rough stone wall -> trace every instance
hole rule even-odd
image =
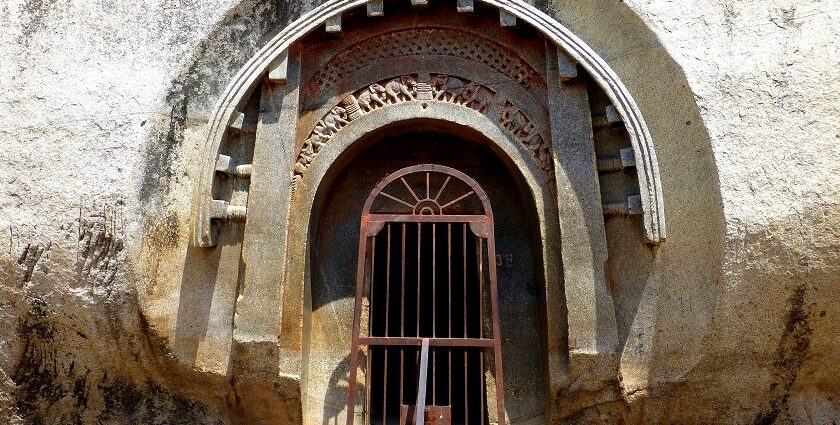
[[[0,418],[9,423],[227,423],[234,420],[238,397],[226,379],[183,361],[165,331],[177,317],[177,296],[189,234],[189,202],[205,124],[216,98],[240,65],[285,24],[314,6],[314,2],[232,1],[11,1],[0,3],[0,134],[5,142],[0,153],[0,270],[0,318]],[[611,63],[635,96],[652,127],[663,172],[672,217],[721,217],[721,228],[684,228],[684,235],[706,235],[702,238],[671,236],[685,252],[660,259],[655,279],[641,283],[617,303],[618,315],[626,318],[620,389],[612,399],[580,404],[571,420],[617,422],[829,423],[840,421],[840,304],[833,302],[840,294],[840,163],[840,102],[840,10],[832,1],[637,1],[590,0],[533,2],[569,27]],[[692,184],[697,180],[717,182],[714,190],[697,190]],[[674,86],[673,99],[656,88]]]
[[[840,419],[840,383],[836,380],[840,339],[840,307],[836,302],[840,277],[840,175],[840,128],[836,121],[840,114],[838,67],[840,63],[840,9],[831,1],[717,1],[679,2],[631,1],[630,5],[653,30],[685,74],[710,137],[719,179],[726,227],[724,236],[723,282],[717,293],[710,331],[704,338],[703,359],[657,391],[668,391],[661,401],[693,412],[677,412],[657,402],[644,407],[649,419],[695,418],[699,421],[771,423],[837,423]]]

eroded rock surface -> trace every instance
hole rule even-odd
[[[668,211],[669,239],[658,249],[631,244],[635,237],[611,223],[609,274],[621,347],[614,380],[601,381],[575,375],[561,394],[564,420],[571,423],[840,423],[840,285],[840,134],[837,95],[840,91],[840,13],[831,1],[589,1],[532,3],[570,28],[610,63],[634,95],[650,127],[656,145]],[[249,423],[285,420],[284,412],[262,412],[237,388],[235,366],[196,354],[208,323],[195,319],[208,294],[188,283],[206,271],[186,267],[184,258],[200,254],[189,247],[191,198],[201,159],[206,125],[221,92],[241,66],[281,28],[316,5],[317,1],[178,1],[152,5],[118,0],[112,3],[17,1],[0,4],[0,87],[0,134],[5,142],[0,157],[0,321],[0,421],[13,424],[130,423]],[[633,268],[637,260],[652,265],[648,271]]]

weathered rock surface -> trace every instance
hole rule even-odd
[[[840,288],[840,101],[840,11],[832,1],[635,1],[532,1],[576,33],[610,63],[636,98],[655,138],[669,213],[669,239],[657,252],[641,248],[622,257],[614,252],[627,248],[621,239],[612,241],[610,272],[620,284],[613,288],[622,350],[619,382],[590,383],[592,396],[569,401],[567,420],[582,423],[839,423],[840,414]],[[259,420],[262,412],[242,412],[242,397],[218,364],[199,364],[194,340],[208,324],[188,319],[196,299],[182,298],[181,283],[197,271],[184,266],[190,238],[190,199],[203,146],[205,126],[218,96],[243,63],[286,24],[317,4],[313,1],[42,2],[13,0],[0,5],[0,134],[5,141],[0,156],[0,270],[0,420],[9,423],[224,423]],[[632,256],[655,257],[649,277],[633,279]]]

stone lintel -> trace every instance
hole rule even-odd
[[[635,154],[634,150],[631,148],[624,148],[619,151],[622,167],[626,170],[636,167]]]
[[[644,213],[641,202],[641,195],[629,195],[625,200],[606,202],[603,205],[603,214],[608,217],[617,217],[635,215],[641,215]]]
[[[617,330],[612,298],[606,284],[605,265],[608,256],[599,180],[594,147],[591,116],[586,85],[585,81],[570,81],[565,84],[551,84],[549,100],[561,234],[561,246],[568,314],[568,330],[569,350],[611,356],[617,349]],[[547,58],[556,59],[558,49],[555,45],[547,44]],[[548,65],[549,81],[559,81],[559,71]]]
[[[636,165],[635,160],[635,154],[632,148],[624,148],[619,151],[619,156],[610,156],[597,159],[598,167],[598,172],[603,173],[626,172],[635,168]]]
[[[245,220],[247,212],[247,208],[242,206],[232,205],[227,201],[221,200],[211,200],[211,218],[224,220],[243,221]]]

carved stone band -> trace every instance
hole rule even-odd
[[[530,64],[506,47],[492,41],[468,32],[437,28],[430,29],[413,29],[391,32],[367,39],[338,54],[327,62],[309,81],[305,98],[312,99],[321,91],[328,87],[333,87],[343,76],[352,74],[365,66],[381,61],[404,56],[448,56],[464,58],[483,64],[499,72],[528,89],[545,84],[541,75]]]
[[[359,117],[374,110],[395,104],[410,101],[433,102],[445,102],[457,104],[469,108],[493,118],[508,136],[522,144],[530,151],[540,168],[550,176],[552,171],[551,148],[534,124],[532,119],[520,108],[488,87],[462,78],[441,74],[412,74],[374,83],[347,96],[321,119],[317,123],[304,142],[298,154],[294,169],[293,182],[297,183],[303,177],[309,165],[324,145],[343,128]]]

